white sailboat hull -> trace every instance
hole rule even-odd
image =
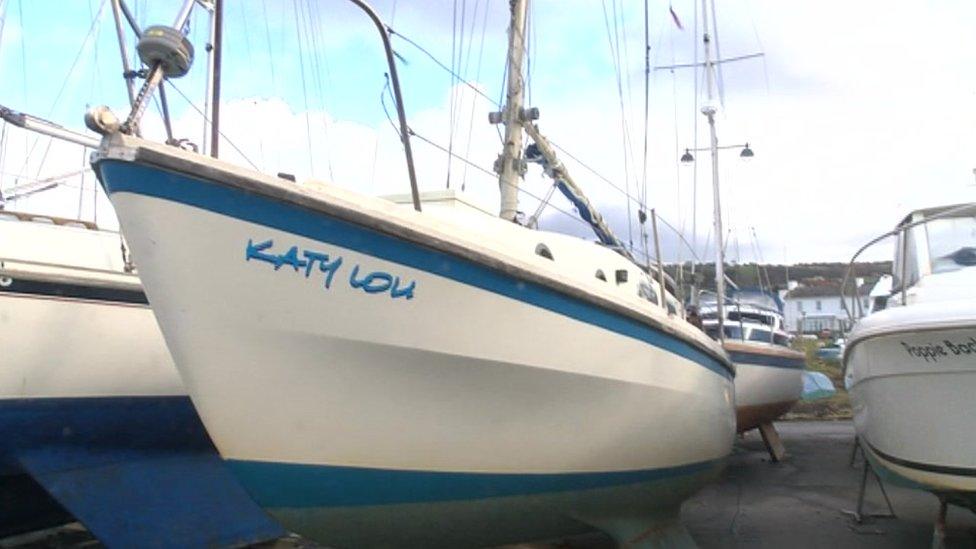
[[[155,186],[159,171],[118,176],[138,166],[111,163],[101,172],[134,250],[158,319],[191,395],[217,447],[255,499],[290,529],[339,545],[367,545],[396,537],[406,544],[488,543],[559,534],[597,524],[621,505],[637,516],[652,508],[673,519],[679,502],[718,470],[734,436],[732,381],[720,362],[682,341],[545,287],[409,241],[208,182],[164,172],[164,185]],[[310,265],[300,259],[328,256]]]
[[[845,359],[852,383],[851,394],[857,432],[868,455],[892,477],[904,483],[938,493],[953,494],[971,506],[976,488],[976,432],[972,420],[976,411],[976,300],[958,300],[954,302],[937,302],[892,308],[863,319],[852,333]]]
[[[0,368],[0,399],[162,396],[186,395],[181,383],[149,306],[123,303],[110,303],[57,297],[0,293],[0,332],[11,336],[2,338],[4,368]]]

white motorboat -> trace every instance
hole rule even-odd
[[[784,329],[781,305],[768,293],[756,291],[734,292],[726,302],[723,345],[736,365],[736,376],[735,380],[737,431],[744,432],[772,422],[790,410],[801,397],[806,355],[791,348],[789,335]],[[705,302],[701,309],[703,328],[711,337],[719,339],[718,308]]]
[[[972,398],[976,387],[976,204],[915,210],[889,234],[898,234],[893,271],[893,284],[887,308],[860,319],[849,336],[844,357],[859,440],[867,456],[882,475],[894,481],[935,493],[943,500],[976,508],[976,428],[971,418],[976,417],[976,401]]]
[[[716,474],[730,450],[734,431],[732,367],[720,346],[681,318],[679,303],[623,253],[579,238],[529,229],[489,212],[450,192],[409,196],[413,208],[327,184],[303,185],[116,131],[106,110],[96,110],[88,120],[106,134],[94,166],[118,213],[162,329],[191,396],[219,450],[256,501],[290,530],[334,546],[471,546],[553,537],[602,527],[622,540],[689,541],[677,520],[679,503]],[[562,190],[587,207],[558,163],[548,163]],[[390,66],[394,93],[399,97],[395,65]],[[543,156],[550,153],[541,137],[534,138]],[[597,213],[588,210],[595,226],[605,229]],[[409,155],[409,133],[401,126],[405,149]]]

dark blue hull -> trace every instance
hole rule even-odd
[[[283,532],[253,502],[224,467],[188,397],[180,396],[0,399],[0,483],[24,488],[12,491],[11,503],[38,507],[37,514],[6,525],[10,532],[49,525],[48,516],[56,516],[59,504],[108,546],[171,547],[206,547],[239,545],[280,536]],[[27,475],[50,496],[46,502],[42,494],[22,479]]]

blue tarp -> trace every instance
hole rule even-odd
[[[818,372],[805,371],[803,374],[803,390],[801,398],[808,401],[821,399],[829,397],[837,393],[833,383],[825,374]]]

